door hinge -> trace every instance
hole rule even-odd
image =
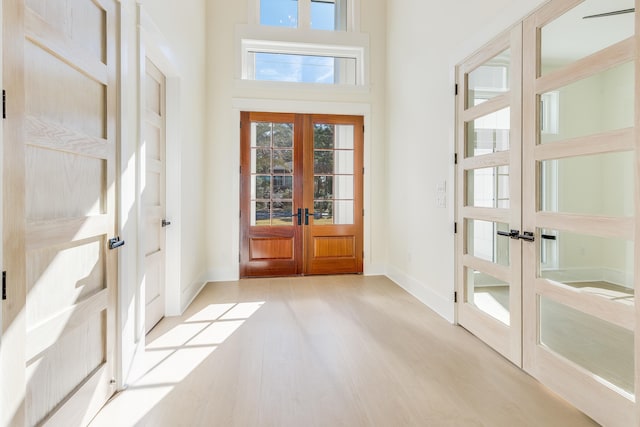
[[[457,166],[458,162],[458,154],[456,153],[454,153],[454,164],[456,164]]]
[[[6,92],[3,88],[2,93],[2,118],[5,119],[6,119]]]
[[[2,274],[2,300],[6,300],[7,299],[6,286],[6,271],[3,271]]]
[[[239,263],[241,263],[241,255],[239,252],[238,259]]]
[[[455,84],[455,94],[457,97],[458,93],[458,84]]]
[[[456,229],[458,229],[457,224],[457,222],[454,222],[454,234],[457,234],[458,230]]]
[[[242,129],[242,121],[240,121],[239,124],[239,128]]]
[[[362,171],[363,176],[365,173],[365,169],[363,166]]]
[[[454,292],[454,303],[457,303],[457,298],[458,300],[457,296],[457,292]]]
[[[363,134],[365,131],[365,125],[363,125]]]
[[[363,209],[362,211],[362,215],[364,218],[365,214],[365,209]]]

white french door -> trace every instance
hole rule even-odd
[[[457,239],[458,256],[457,271],[460,301],[458,312],[458,322],[517,365],[521,367],[521,245],[519,240],[521,219],[520,165],[521,161],[521,66],[522,26],[518,25],[458,67],[459,92],[458,99],[458,145],[457,192],[458,196],[457,215],[458,232]]]
[[[640,0],[552,0],[458,67],[458,82],[463,88],[458,98],[457,241],[458,322],[599,423],[610,426],[627,426],[640,424],[640,405],[635,401],[638,389],[638,310],[634,300],[639,274],[640,228],[637,223],[640,204],[638,126],[640,122],[637,23]]]
[[[634,293],[638,270],[638,245],[636,220],[638,207],[637,98],[638,86],[634,0],[598,1],[563,0],[551,2],[528,18],[524,23],[523,206],[523,227],[535,233],[535,242],[523,245],[524,369],[600,423],[612,426],[638,425],[635,397],[637,388],[635,331],[637,322]]]

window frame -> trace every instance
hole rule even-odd
[[[269,80],[259,80],[255,79],[255,62],[252,58],[252,54],[257,53],[265,53],[310,56],[319,56],[340,59],[338,58],[355,59],[355,83],[351,84],[345,83],[336,83],[332,84],[304,82],[286,82],[274,81],[277,83],[284,83],[300,85],[319,85],[325,87],[329,86],[350,87],[360,87],[366,85],[366,78],[364,62],[365,50],[363,46],[326,45],[313,43],[305,43],[250,39],[240,39],[240,45],[241,65],[240,80],[247,81],[274,82]]]

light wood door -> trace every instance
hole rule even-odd
[[[639,275],[637,214],[639,209],[638,152],[638,95],[637,18],[638,2],[627,0],[609,2],[554,0],[529,17],[524,24],[524,95],[523,227],[535,235],[535,241],[524,244],[523,260],[524,304],[524,368],[534,376],[601,424],[611,426],[640,425],[640,413],[636,399],[638,388],[638,318],[635,297]],[[599,14],[623,10],[627,12],[611,15]]]
[[[114,392],[115,293],[117,270],[117,253],[109,248],[109,239],[115,235],[116,190],[115,169],[116,143],[116,5],[112,0],[73,0],[62,2],[29,0],[4,2],[4,23],[3,56],[8,98],[4,156],[4,262],[9,285],[3,312],[3,330],[10,339],[3,342],[2,352],[15,354],[9,367],[4,357],[2,368],[15,370],[9,382],[3,381],[2,388],[12,394],[9,404],[3,407],[3,423],[11,425],[34,425],[45,422],[54,425],[85,425]]]
[[[520,175],[521,153],[521,77],[522,57],[521,52],[522,26],[518,25],[467,60],[458,67],[457,126],[458,138],[457,155],[459,159],[457,169],[457,234],[458,322],[517,365],[521,367],[521,182]]]
[[[145,106],[144,135],[142,151],[144,159],[144,174],[145,178],[143,194],[144,225],[145,285],[145,292],[146,304],[145,319],[146,332],[150,331],[164,316],[165,308],[165,267],[166,257],[165,244],[166,238],[165,227],[171,224],[165,219],[166,210],[165,203],[166,198],[165,141],[166,116],[165,112],[166,94],[165,76],[148,58],[146,62],[145,85]]]
[[[363,117],[347,116],[256,113],[242,113],[241,172],[241,252],[240,257],[241,277],[316,274],[362,273],[362,222],[362,175]]]

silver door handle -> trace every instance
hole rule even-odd
[[[171,225],[171,222],[166,220],[167,219],[163,219],[161,223],[161,225],[163,228],[168,226]]]

